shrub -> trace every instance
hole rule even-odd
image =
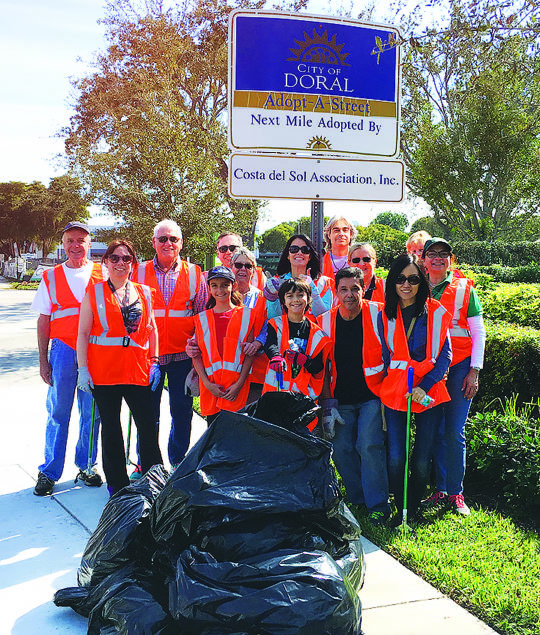
[[[537,517],[540,512],[540,429],[538,417],[538,401],[535,410],[532,406],[517,408],[516,395],[502,404],[502,413],[494,410],[476,414],[470,418],[467,430],[467,444],[468,450],[466,480],[465,486],[476,493],[484,494],[501,502],[506,506],[518,510],[524,515]]]
[[[540,263],[540,241],[532,242],[512,242],[464,241],[462,242],[452,242],[453,250],[459,262],[473,263],[475,265],[485,265],[500,264],[513,267],[529,265],[532,263]]]
[[[540,284],[509,284],[501,283],[491,288],[485,289],[477,289],[482,305],[484,314],[492,320],[507,322],[530,327],[540,330]]]
[[[523,403],[537,400],[540,394],[540,331],[532,328],[513,325],[504,322],[498,323],[485,320],[487,335],[484,368],[480,376],[478,397],[473,401],[473,408],[480,411],[502,395],[518,394],[518,402]]]
[[[532,263],[532,264],[513,267],[505,266],[497,264],[485,266],[479,265],[464,265],[460,266],[461,270],[468,269],[472,274],[473,280],[479,275],[488,275],[494,282],[519,283],[540,283],[540,263]]]
[[[356,242],[368,242],[373,245],[377,253],[378,265],[382,267],[390,268],[389,267],[397,255],[406,251],[405,244],[408,237],[406,233],[395,229],[387,225],[372,224],[366,227],[357,226],[358,234]]]

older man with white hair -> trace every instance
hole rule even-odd
[[[349,221],[340,215],[336,215],[327,222],[324,228],[324,240],[325,254],[322,261],[323,269],[322,274],[334,280],[337,271],[348,267],[348,257],[350,245],[353,243],[357,235],[357,231]]]
[[[185,394],[184,385],[192,364],[185,351],[187,340],[192,337],[194,330],[193,315],[204,308],[204,299],[201,293],[201,270],[199,266],[182,260],[179,255],[183,244],[182,231],[176,222],[167,219],[158,223],[154,228],[152,244],[156,253],[153,259],[140,264],[133,278],[136,282],[148,285],[155,290],[154,305],[154,314],[158,330],[160,356],[159,361],[162,379],[153,394],[157,425],[159,425],[160,404],[165,375],[168,379],[171,426],[168,445],[168,457],[173,471],[182,460],[190,444],[192,413],[192,398]],[[130,478],[138,478],[141,473],[138,465]]]

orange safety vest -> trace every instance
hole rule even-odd
[[[45,271],[43,275],[52,304],[52,311],[50,315],[50,339],[58,339],[73,349],[76,349],[80,309],[80,303],[75,297],[68,284],[63,265],[59,265]],[[101,265],[94,262],[86,291],[95,283],[103,281],[103,273]]]
[[[302,368],[296,377],[292,378],[292,370],[287,362],[283,378],[283,390],[303,394],[317,400],[322,390],[324,379],[324,370],[314,376]],[[315,323],[310,321],[310,330],[305,353],[308,357],[313,358],[323,351],[323,362],[326,363],[330,339],[325,333],[322,328]],[[268,321],[276,331],[278,344],[281,356],[289,347],[289,325],[287,315],[282,315]],[[277,376],[275,371],[270,369],[268,364],[263,389],[263,393],[277,390]]]
[[[179,260],[179,272],[175,288],[168,304],[165,303],[154,269],[153,261],[145,261],[139,265],[133,279],[140,283],[148,285],[155,290],[155,297],[154,316],[158,330],[160,353],[162,355],[174,353],[185,352],[187,340],[192,337],[194,332],[193,311],[193,302],[201,283],[201,270],[198,265]]]
[[[253,383],[263,384],[265,378],[268,360],[263,350],[254,356],[250,376],[250,382]],[[255,315],[254,328],[254,334],[258,335],[263,327],[267,316],[266,311],[266,300],[262,291],[259,291],[258,297],[254,308],[252,309]]]
[[[382,304],[369,301],[362,300],[363,352],[363,368],[367,385],[374,394],[378,395],[380,384],[384,376],[384,366],[382,362],[382,347],[377,327],[378,314],[382,309]],[[334,355],[335,349],[335,339],[336,319],[339,307],[335,307],[329,311],[323,314],[317,319],[320,326],[329,337],[332,343],[329,353],[330,383],[330,389],[333,397],[337,379],[337,372]]]
[[[142,313],[137,330],[133,334],[127,335],[119,303],[107,283],[102,282],[94,285],[88,293],[94,319],[90,333],[88,351],[88,369],[95,385],[131,384],[138,385],[148,385],[150,364],[149,351],[149,338],[152,331],[152,297],[153,291],[149,286],[133,283],[141,303]]]
[[[379,277],[375,277],[375,288],[372,294],[370,301],[374,302],[383,303],[385,302],[385,280]]]
[[[227,388],[238,380],[245,357],[242,350],[242,344],[247,341],[248,334],[252,331],[255,319],[255,311],[242,306],[235,306],[227,328],[223,348],[223,357],[220,356],[217,344],[214,318],[212,309],[197,314],[194,319],[197,343],[200,348],[206,374],[211,382]],[[212,415],[222,410],[235,412],[241,409],[246,403],[249,391],[249,377],[242,387],[236,399],[232,401],[215,397],[204,385],[199,379],[200,397],[201,415]]]
[[[453,355],[451,366],[456,364],[471,356],[472,348],[472,341],[470,332],[467,321],[467,316],[471,291],[473,284],[471,280],[464,277],[457,277],[453,274],[451,282],[447,285],[438,301],[453,315],[450,331]]]
[[[437,301],[429,298],[426,302],[428,314],[426,352],[426,358],[420,362],[411,359],[399,304],[396,319],[389,320],[383,310],[382,315],[385,339],[391,356],[387,374],[381,382],[379,394],[384,405],[394,410],[407,411],[407,400],[404,395],[408,392],[407,377],[408,368],[412,366],[414,371],[413,387],[417,386],[425,375],[433,369],[436,360],[445,342],[452,319],[451,314]],[[433,406],[450,400],[444,379],[435,384],[427,394],[434,399]],[[411,408],[413,412],[424,412],[425,408],[412,400]]]
[[[264,289],[267,279],[263,272],[262,267],[255,267],[251,281],[251,285],[256,287],[262,291]]]
[[[330,278],[334,280],[335,278],[330,252],[326,252],[323,257],[322,265],[322,275]]]

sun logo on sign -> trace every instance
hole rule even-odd
[[[324,149],[331,149],[331,144],[329,140],[325,137],[315,136],[310,139],[306,147],[309,149],[319,150]]]
[[[323,34],[318,34],[314,27],[312,38],[304,30],[304,41],[294,40],[299,48],[288,48],[296,57],[287,58],[287,61],[300,61],[308,63],[312,63],[347,66],[351,65],[344,61],[350,54],[341,52],[345,44],[337,44],[335,33],[329,41],[326,29]]]

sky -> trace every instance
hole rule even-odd
[[[96,53],[105,50],[105,27],[97,22],[104,16],[104,4],[102,0],[2,0],[2,19],[0,23],[0,78],[2,89],[0,101],[0,182],[15,181],[31,182],[40,181],[47,185],[52,177],[62,174],[66,171],[56,157],[63,152],[63,141],[57,136],[62,127],[68,124],[73,109],[71,105],[74,101],[70,79],[84,75]],[[411,220],[426,213],[425,207],[407,202],[400,204],[378,203],[325,202],[324,208],[325,216],[341,213],[354,222],[364,225],[380,212],[390,210],[406,213]],[[271,200],[259,223],[258,229],[260,233],[282,221],[291,220],[310,214],[310,201]],[[311,0],[310,13],[329,14],[328,3],[321,0]],[[96,224],[111,222],[99,215],[99,210],[93,207],[92,214]],[[359,7],[359,0],[354,1]]]

